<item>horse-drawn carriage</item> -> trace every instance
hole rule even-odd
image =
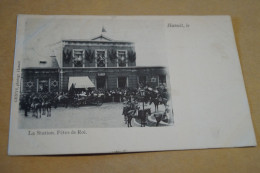
[[[72,93],[70,89],[70,92],[66,93],[62,93],[54,98],[53,101],[54,105],[53,103],[54,108],[56,108],[60,106],[62,107],[66,107],[67,108],[69,106],[73,107],[77,107],[89,105],[93,105],[100,106],[103,104],[104,96],[104,95],[100,93],[95,93],[93,90],[92,93],[87,93],[85,92],[79,93],[79,90],[75,90],[74,89]]]
[[[92,105],[101,106],[103,103],[104,98],[104,94],[95,91],[95,86],[87,76],[83,76],[85,77],[70,77],[68,86],[69,92],[62,98],[66,100],[65,101],[67,106],[70,105],[74,107],[77,107],[87,105]]]
[[[87,105],[92,105],[101,106],[103,103],[104,95],[99,93],[94,93],[87,95],[84,93],[80,94],[76,94],[73,99],[73,104],[75,107]]]
[[[128,104],[126,104],[123,108],[123,113],[125,120],[125,121],[128,125],[128,127],[132,127],[131,122],[132,119],[134,118],[140,122],[141,126],[141,127],[145,127],[147,125],[148,121],[148,116],[153,116],[154,121],[156,121],[156,126],[158,126],[161,121],[168,122],[169,116],[169,111],[167,103],[169,98],[168,93],[166,88],[161,88],[153,89],[147,87],[143,89],[139,89],[137,93],[134,97],[134,101],[133,103],[130,99]],[[151,112],[151,108],[144,108],[144,103],[154,104],[155,108],[153,113]],[[163,111],[159,111],[158,108],[161,103],[165,106],[165,110]],[[138,105],[139,102],[143,102],[143,109],[141,109]]]

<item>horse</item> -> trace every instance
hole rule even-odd
[[[51,101],[43,101],[42,104],[42,108],[43,112],[42,115],[45,115],[45,112],[47,112],[47,117],[50,117],[51,115],[51,108],[52,104]]]
[[[158,97],[154,98],[152,96],[150,99],[150,106],[153,102],[155,107],[155,111],[156,113],[158,111],[158,107],[160,102]]]
[[[159,98],[159,100],[160,103],[158,104],[163,104],[166,108],[168,101],[168,99],[163,97]]]
[[[140,110],[138,112],[138,117],[140,118],[141,122],[141,127],[145,127],[147,118],[147,116],[151,115],[151,109],[150,108],[146,108],[148,109]]]
[[[135,116],[136,110],[131,110],[127,112],[127,123],[128,127],[132,127],[131,122],[133,117]]]
[[[62,105],[63,106],[66,108],[68,107],[70,99],[68,96],[64,95],[60,95],[56,96],[53,100],[53,104],[55,109],[57,108],[58,104]]]
[[[131,104],[123,108],[123,113],[125,120],[125,122],[127,122],[128,127],[132,127],[131,122],[133,117],[134,119],[136,112],[139,108],[137,104],[131,103]]]
[[[33,99],[31,106],[33,112],[33,116],[35,116],[37,118],[41,118],[41,114],[42,104],[39,98],[38,99],[37,97]]]
[[[156,120],[157,121],[156,126],[158,126],[161,120],[165,119],[167,117],[168,120],[169,118],[167,114],[169,113],[169,109],[167,107],[164,112],[158,112],[154,113],[154,116]]]
[[[123,111],[122,115],[124,115],[124,119],[126,125],[127,123],[127,112],[131,110],[130,106],[125,106],[124,108],[123,106]]]

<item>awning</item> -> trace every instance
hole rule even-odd
[[[95,86],[89,78],[88,76],[83,76],[85,77],[69,77],[69,81],[68,88],[69,90],[73,84],[74,89],[75,88],[86,88],[84,89],[91,88],[95,88]]]

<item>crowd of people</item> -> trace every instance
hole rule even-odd
[[[31,103],[35,101],[39,101],[44,102],[48,101],[53,103],[54,102],[62,97],[74,98],[79,97],[94,97],[98,96],[102,98],[103,102],[114,102],[135,101],[139,102],[143,101],[147,103],[148,102],[155,98],[159,100],[159,102],[163,102],[163,100],[164,100],[168,101],[169,97],[169,93],[167,89],[164,85],[160,85],[162,86],[152,88],[147,86],[136,88],[131,88],[119,89],[121,88],[113,89],[90,89],[70,90],[67,92],[60,92],[62,93],[57,92],[37,93],[22,94],[20,98],[20,108],[23,109],[27,106],[30,106]],[[145,92],[142,96],[141,92]]]

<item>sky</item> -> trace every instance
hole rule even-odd
[[[163,66],[167,65],[166,57],[164,27],[164,21],[159,19],[135,18],[125,18],[113,16],[94,17],[92,16],[77,16],[79,17],[71,16],[35,16],[33,17],[29,16],[25,22],[24,42],[23,40],[24,51],[26,56],[31,56],[36,54],[42,57],[51,56],[54,45],[63,39],[84,39],[88,40],[102,34],[114,40],[123,41],[135,42],[136,58],[137,66]],[[102,27],[107,31],[102,33]]]

